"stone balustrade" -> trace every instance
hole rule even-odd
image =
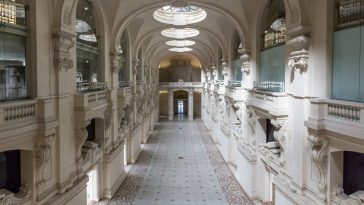
[[[311,102],[310,116],[308,120],[305,124],[308,127],[315,130],[327,130],[349,136],[357,137],[362,139],[364,131],[364,103],[360,103],[345,101],[326,99],[312,99]]]
[[[202,88],[202,86],[203,86],[201,82],[162,82],[158,85],[160,85],[160,87],[165,88],[175,88],[179,87],[188,88]]]
[[[277,117],[282,116],[287,116],[288,114],[288,102],[289,98],[287,94],[286,93],[276,92],[263,91],[255,89],[251,89],[253,90],[248,90],[247,97],[247,103],[245,103],[249,106],[252,106],[260,109],[267,113],[267,114],[272,115]]]
[[[28,100],[24,101],[20,101],[8,102],[0,104],[0,126],[2,125],[6,125],[20,122],[21,121],[32,121],[36,122],[37,120],[37,101],[35,100]]]

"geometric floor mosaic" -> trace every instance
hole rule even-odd
[[[246,195],[236,180],[208,134],[204,125],[201,120],[190,121],[163,121],[158,123],[154,131],[147,144],[143,145],[143,150],[135,164],[133,164],[125,180],[113,198],[110,200],[100,202],[99,204],[118,205],[231,205],[252,205],[252,203]]]

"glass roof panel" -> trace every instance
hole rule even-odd
[[[161,34],[166,37],[168,37],[178,39],[182,39],[194,37],[198,35],[199,35],[199,31],[196,29],[188,28],[180,29],[172,28],[168,28],[170,29],[166,29],[162,30]]]
[[[170,41],[167,41],[166,44],[170,46],[181,47],[191,46],[195,44],[196,43],[195,41],[187,40],[174,40]]]
[[[196,6],[188,5],[184,5],[186,6],[165,6],[156,10],[153,14],[154,19],[162,23],[164,23],[178,26],[182,26],[197,23],[202,21],[206,19],[207,15],[206,11]]]

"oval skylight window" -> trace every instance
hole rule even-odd
[[[206,19],[207,15],[206,11],[196,6],[188,5],[185,1],[181,0],[178,0],[168,6],[165,6],[156,10],[153,14],[154,19],[162,23],[164,23],[178,26],[182,26],[186,25],[200,22]]]
[[[97,42],[97,39],[95,34],[81,34],[83,35],[79,35],[79,38],[84,41],[93,42]]]
[[[186,47],[194,45],[196,43],[195,41],[187,40],[174,40],[170,41],[167,41],[166,44],[170,46],[179,47]]]
[[[176,47],[174,48],[170,48],[169,51],[182,53],[183,52],[188,52],[194,50],[192,48],[184,47]]]
[[[196,29],[188,28],[180,29],[172,28],[168,28],[170,29],[166,29],[162,30],[161,34],[166,37],[168,37],[178,39],[182,39],[194,37],[198,35],[199,35],[199,31]]]

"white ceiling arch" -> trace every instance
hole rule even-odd
[[[240,9],[232,15],[231,10],[234,10],[234,4],[239,3],[239,8],[241,3],[235,0],[228,0],[236,3],[227,4],[223,2],[202,0],[200,1],[194,1],[193,4],[209,10],[214,11],[224,16],[225,19],[232,23],[239,34],[244,45],[247,38],[248,37],[247,24],[245,21],[245,18],[235,18],[239,15],[244,15],[244,10]],[[128,11],[122,12],[118,12],[120,16],[119,21],[114,24],[113,28],[112,37],[116,42],[112,42],[110,43],[115,46],[117,41],[118,42],[123,31],[129,24],[133,19],[150,11],[154,11],[154,10],[167,4],[170,1],[165,1],[149,0],[148,3],[145,1],[140,1],[140,5],[136,4],[128,13]],[[118,5],[122,8],[122,4],[125,0]],[[229,8],[223,8],[226,7],[231,7]]]

